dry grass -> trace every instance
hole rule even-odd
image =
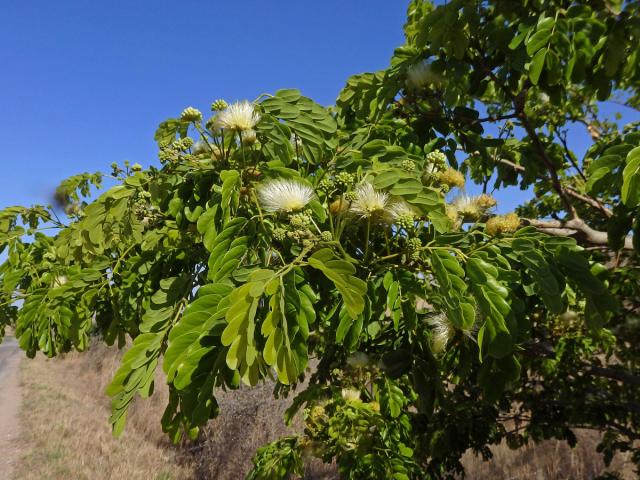
[[[202,480],[209,479],[234,480],[243,478],[251,467],[251,460],[258,446],[301,428],[299,423],[291,429],[284,424],[281,416],[290,402],[274,400],[272,394],[273,385],[268,384],[217,395],[222,414],[205,428],[197,442],[179,447],[170,445],[160,427],[160,420],[167,398],[167,392],[159,375],[153,398],[139,401],[133,406],[125,432],[120,439],[113,439],[107,421],[111,407],[104,391],[119,363],[120,352],[97,343],[85,354],[69,354],[62,359],[47,360],[42,358],[23,362],[21,373],[24,397],[21,414],[24,454],[16,469],[16,480],[39,479],[89,479],[94,480],[119,479],[136,480],[169,479]],[[578,446],[573,450],[563,442],[550,441],[513,451],[504,444],[493,448],[494,458],[487,463],[469,453],[463,459],[468,478],[476,479],[551,480],[590,479],[606,471],[600,455],[595,452],[598,436],[593,432],[578,432]],[[318,462],[309,463],[305,478],[319,480],[337,478],[335,468]],[[620,471],[628,479],[636,478],[629,463],[617,457],[611,469]]]
[[[138,400],[131,409],[123,436],[117,439],[112,438],[108,422],[110,403],[104,392],[119,364],[121,351],[96,343],[86,353],[76,353],[50,360],[42,358],[23,362],[21,374],[24,396],[21,412],[24,454],[17,467],[16,480],[47,479],[89,479],[93,480],[122,479],[153,479],[234,480],[243,478],[252,466],[251,459],[259,446],[295,431],[286,426],[282,418],[288,402],[275,400],[271,394],[272,384],[227,393],[221,392],[218,398],[222,413],[204,429],[199,440],[193,444],[177,447],[171,446],[160,426],[160,419],[167,401],[167,391],[160,372],[157,377],[154,395],[149,399]],[[334,469],[319,462],[313,462],[308,466],[306,478],[317,480],[335,478]]]
[[[197,479],[235,480],[243,478],[252,466],[251,459],[258,447],[283,436],[293,434],[302,428],[300,420],[291,427],[287,427],[283,420],[284,411],[289,406],[290,401],[274,399],[272,394],[273,384],[269,383],[252,388],[243,388],[239,391],[222,393],[217,396],[220,405],[221,415],[209,423],[201,435],[200,443],[193,447],[193,460]],[[321,480],[337,478],[336,469],[317,460],[307,464],[305,470],[305,479]]]
[[[600,454],[595,451],[600,438],[597,432],[585,430],[579,430],[575,432],[579,442],[573,450],[565,441],[548,440],[536,445],[530,444],[514,451],[505,444],[492,447],[493,459],[485,461],[469,452],[463,458],[462,462],[467,473],[467,478],[480,479],[527,480],[577,480],[592,479],[607,472],[618,472],[622,478],[631,480],[637,478],[633,471],[633,467],[628,455],[617,455],[614,459],[610,468],[606,468]]]
[[[148,402],[140,402],[134,407],[122,438],[116,439],[112,437],[108,419],[110,406],[104,390],[117,366],[119,354],[104,347],[95,346],[89,353],[68,355],[60,359],[48,360],[41,357],[22,363],[21,378],[23,397],[21,412],[23,455],[16,468],[16,480],[102,479],[153,480],[185,479],[193,477],[191,467],[178,462],[178,452],[169,445],[159,426],[159,417],[166,399],[166,392],[161,391]]]

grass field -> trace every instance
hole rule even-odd
[[[135,480],[206,479],[233,480],[243,478],[251,465],[251,459],[257,447],[290,431],[282,422],[282,413],[288,404],[273,399],[270,385],[228,393],[221,393],[219,398],[222,414],[205,428],[197,442],[176,446],[170,444],[161,430],[159,422],[167,397],[162,378],[158,378],[156,390],[151,399],[138,401],[132,408],[124,435],[119,439],[112,438],[108,421],[110,406],[104,391],[118,365],[120,352],[96,344],[88,353],[70,354],[58,359],[48,360],[41,357],[22,363],[23,402],[21,410],[23,455],[16,469],[16,480],[47,479]],[[494,459],[487,463],[468,453],[463,462],[467,470],[467,478],[483,480],[513,479],[579,480],[592,478],[606,471],[601,458],[595,451],[598,433],[582,431],[577,433],[580,440],[576,449],[571,449],[564,442],[550,441],[513,451],[502,445],[493,447]],[[313,461],[307,467],[306,478],[316,480],[336,478],[335,468]],[[623,478],[635,478],[630,465],[617,457],[612,467],[623,473]]]

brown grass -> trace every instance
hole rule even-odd
[[[618,472],[622,478],[631,480],[637,478],[633,471],[633,466],[628,455],[617,455],[614,459],[610,468],[605,467],[602,457],[596,450],[600,436],[597,432],[586,430],[578,430],[574,432],[578,439],[578,444],[572,449],[565,441],[549,440],[536,444],[529,444],[517,450],[511,450],[505,443],[492,447],[493,459],[485,461],[469,452],[463,458],[462,462],[467,473],[467,478],[480,479],[527,480],[577,480],[592,479],[607,472]]]
[[[62,359],[47,360],[42,358],[23,362],[21,373],[24,397],[21,416],[24,454],[16,469],[16,480],[39,479],[86,479],[167,480],[171,479],[200,480],[210,479],[227,480],[243,478],[251,467],[251,460],[257,448],[269,441],[294,432],[300,428],[299,422],[290,429],[283,423],[282,416],[290,401],[272,399],[272,383],[217,395],[222,414],[204,428],[197,442],[177,447],[170,445],[160,427],[160,420],[167,398],[167,391],[159,374],[153,398],[138,401],[131,410],[125,432],[120,439],[112,438],[108,421],[110,405],[104,391],[119,363],[120,351],[96,343],[88,353],[67,355]],[[494,458],[488,463],[468,452],[463,459],[468,478],[481,480],[488,479],[577,480],[593,478],[607,471],[600,455],[594,451],[598,441],[598,433],[580,430],[578,446],[572,450],[565,442],[549,441],[512,451],[505,444],[493,447]],[[319,480],[337,478],[335,468],[317,461],[308,464],[305,478]],[[618,470],[627,479],[636,478],[631,465],[625,457],[616,457],[610,470]]]
[[[79,480],[83,479],[100,480],[120,479],[133,480],[163,480],[192,478],[191,466],[179,464],[177,450],[169,445],[158,424],[167,393],[161,389],[147,402],[139,402],[133,407],[127,427],[121,438],[113,439],[108,421],[110,406],[104,390],[117,366],[119,354],[98,345],[86,354],[72,354],[60,359],[48,360],[40,357],[22,362],[21,379],[23,390],[23,402],[21,413],[23,455],[16,468],[16,480],[68,479]]]

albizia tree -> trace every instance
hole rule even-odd
[[[638,122],[622,127],[598,115],[601,102],[613,102],[635,114],[640,104],[640,2],[616,0],[454,0],[440,6],[417,0],[409,5],[405,44],[396,50],[388,70],[352,76],[332,108],[324,108],[295,90],[282,90],[250,102],[213,102],[211,116],[189,107],[157,130],[160,165],[147,169],[112,166],[117,185],[90,201],[88,195],[103,180],[102,174],[83,174],[64,181],[56,193],[67,213],[60,219],[52,207],[12,207],[0,212],[0,247],[7,255],[0,269],[0,325],[13,325],[21,346],[30,356],[85,349],[94,331],[108,343],[130,344],[107,392],[113,399],[112,427],[120,433],[133,398],[152,394],[155,369],[163,368],[171,392],[162,425],[173,440],[197,436],[199,428],[219,413],[216,392],[273,379],[276,395],[293,398],[288,417],[303,412],[305,432],[270,443],[258,452],[250,479],[274,479],[302,473],[307,454],[336,463],[343,478],[444,478],[461,471],[460,456],[468,449],[489,457],[488,446],[506,440],[512,448],[553,436],[575,443],[575,427],[603,431],[600,450],[609,461],[616,452],[631,450],[637,465],[640,416],[639,334],[640,134]],[[511,214],[495,215],[494,191],[513,185],[533,189],[536,197]],[[584,156],[573,152],[571,135],[585,127],[592,141]],[[482,185],[484,194],[464,195],[465,180]]]

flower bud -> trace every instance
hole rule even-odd
[[[193,107],[187,107],[182,111],[180,119],[184,121],[195,122],[200,122],[202,119],[202,113],[197,109]]]
[[[222,111],[227,109],[228,108],[228,104],[225,100],[221,99],[218,99],[211,103],[211,110],[214,111]]]

